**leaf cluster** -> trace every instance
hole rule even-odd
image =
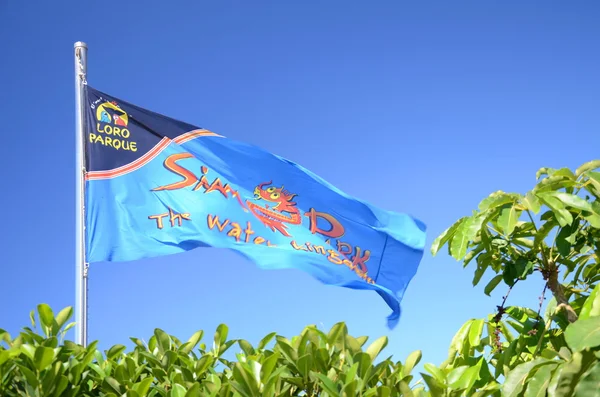
[[[131,351],[124,345],[116,345],[103,352],[99,350],[97,340],[85,348],[70,341],[58,342],[68,327],[63,324],[72,314],[72,308],[65,308],[55,317],[49,305],[41,304],[37,309],[41,332],[36,332],[35,312],[31,314],[32,328],[26,327],[15,339],[0,329],[0,396],[119,396],[132,397],[153,396],[176,397],[205,396],[355,396],[426,396],[424,385],[414,382],[411,372],[421,359],[421,351],[412,352],[404,363],[378,358],[388,341],[385,336],[368,343],[368,337],[351,337],[344,323],[335,324],[327,334],[314,326],[308,326],[298,335],[288,339],[275,333],[268,334],[255,346],[243,339],[228,339],[228,327],[223,324],[219,325],[208,345],[203,341],[204,331],[198,331],[186,341],[182,341],[160,329],[156,329],[147,343],[134,337]],[[239,349],[233,361],[226,359],[224,353],[233,348]]]

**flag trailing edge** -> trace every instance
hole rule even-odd
[[[376,291],[392,309],[387,326],[393,329],[399,321],[401,300],[422,259],[426,235],[426,225],[408,214],[386,211],[348,195],[302,166],[252,145],[232,140],[207,130],[145,109],[97,90],[86,85],[85,143],[86,157],[85,196],[86,252],[87,263],[128,261],[177,253],[201,247],[228,248],[242,255],[263,269],[295,268],[304,271],[327,285]]]

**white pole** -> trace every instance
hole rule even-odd
[[[87,319],[88,269],[85,256],[85,147],[84,143],[85,119],[84,90],[86,84],[87,64],[87,45],[83,42],[76,42],[74,46],[75,52],[75,86],[76,110],[76,224],[76,310],[75,342],[87,347]]]

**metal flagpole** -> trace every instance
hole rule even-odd
[[[76,311],[75,342],[87,347],[87,323],[88,267],[85,256],[85,152],[84,138],[85,118],[84,89],[86,84],[87,64],[87,45],[83,42],[76,42],[74,46],[75,54],[75,87],[76,109],[76,228]]]

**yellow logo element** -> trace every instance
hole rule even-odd
[[[137,152],[137,142],[131,139],[131,132],[126,128],[128,124],[128,115],[114,102],[104,102],[96,108],[96,116],[98,121],[96,124],[96,131],[89,134],[89,142],[93,144],[99,144],[107,147],[111,147],[116,150],[121,150]]]
[[[96,114],[98,121],[125,127],[128,125],[128,117],[127,113],[122,110],[117,106],[115,102],[105,102],[97,107]]]

